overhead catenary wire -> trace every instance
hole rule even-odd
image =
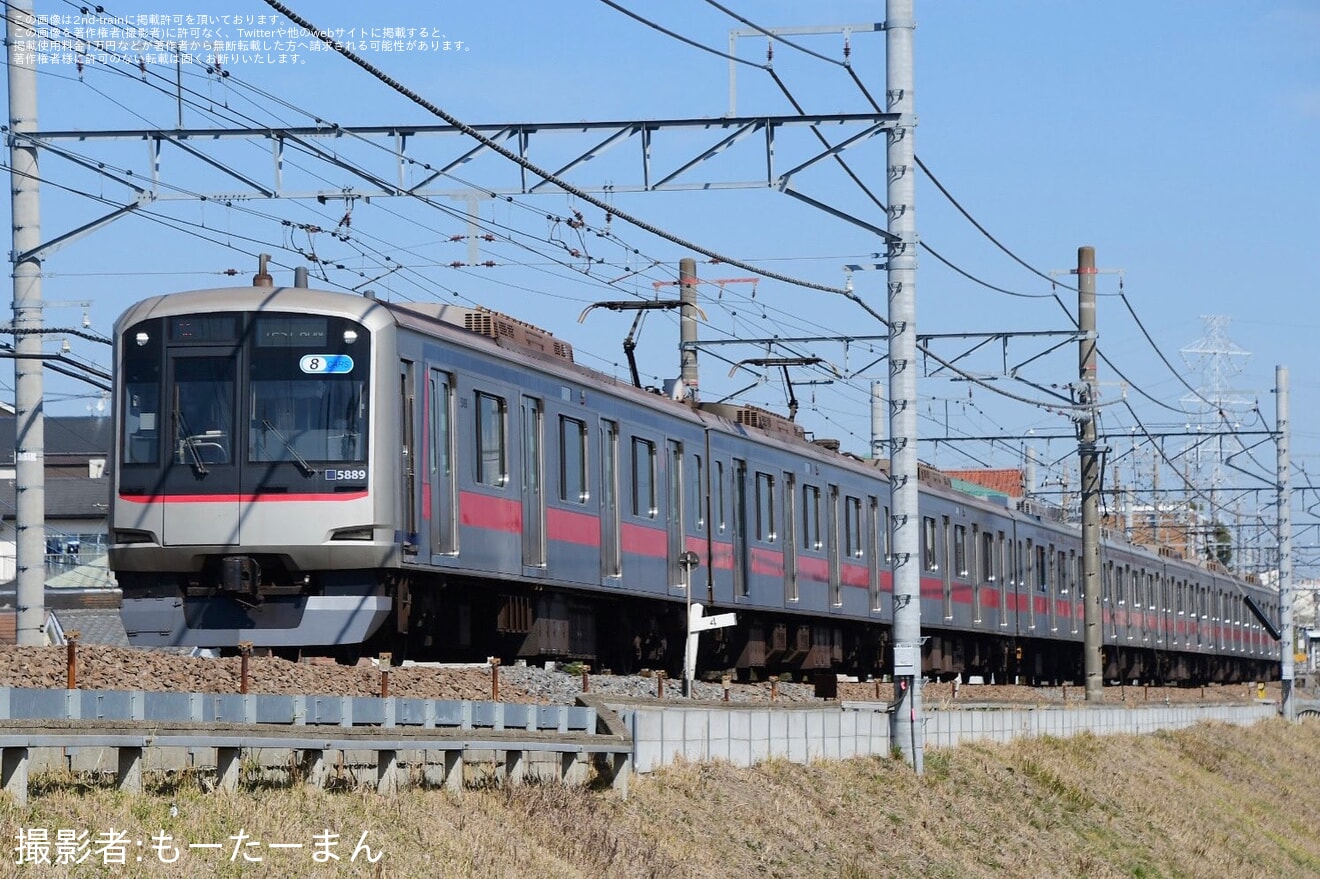
[[[458,119],[440,107],[391,77],[361,56],[338,43],[330,36],[278,0],[265,0],[266,4],[310,32],[327,45],[401,95],[439,118],[492,151],[579,198],[649,233],[672,243],[745,270],[792,285],[853,298],[851,291],[771,272],[725,255],[662,229],[620,210],[616,207],[574,186],[567,181],[527,160]]]

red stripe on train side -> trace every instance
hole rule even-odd
[[[868,589],[870,585],[870,577],[869,570],[865,565],[849,564],[841,564],[840,571],[841,584],[846,587]]]
[[[784,573],[784,562],[782,553],[771,550],[753,547],[750,551],[750,566],[752,575],[773,576],[782,577]]]
[[[644,526],[624,522],[621,526],[621,547],[625,553],[656,558],[667,558],[667,533],[663,529]]]
[[[184,503],[194,504],[201,503],[226,504],[241,503],[249,503],[326,502],[336,502],[366,498],[369,492],[363,491],[336,493],[274,493],[222,494],[134,495],[119,494],[118,499],[124,502],[144,504],[159,503],[167,504]]]
[[[547,534],[550,540],[584,546],[599,547],[601,542],[600,519],[595,515],[573,511],[550,508],[546,512]]]
[[[522,533],[522,500],[496,497],[478,493],[465,491],[460,494],[460,521],[462,525],[512,533]]]

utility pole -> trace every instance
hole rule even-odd
[[[1084,645],[1085,698],[1088,703],[1100,703],[1104,700],[1101,654],[1103,627],[1101,615],[1100,562],[1100,521],[1101,461],[1096,441],[1097,335],[1095,279],[1096,272],[1094,247],[1084,246],[1078,249],[1079,382],[1077,398],[1083,408],[1078,414],[1082,509],[1082,564],[1084,599]]]
[[[887,256],[890,384],[890,479],[894,542],[892,578],[895,696],[891,720],[891,742],[898,746],[918,776],[924,772],[924,735],[921,702],[922,679],[920,569],[917,442],[918,438],[916,362],[916,294],[917,240],[915,225],[915,107],[913,91],[914,0],[886,0],[886,100],[888,112],[899,115],[894,128],[887,132],[888,221]]]
[[[1292,529],[1291,514],[1289,398],[1289,375],[1287,367],[1278,364],[1276,371],[1277,473],[1277,518],[1279,549],[1279,587],[1281,611],[1281,678],[1282,686],[1281,711],[1286,720],[1296,720],[1296,709],[1293,690],[1295,641],[1293,613]]]
[[[37,146],[27,135],[37,131],[37,99],[33,0],[10,0],[6,20],[7,59],[9,67],[9,147],[11,174],[13,327],[15,335],[16,523],[16,638],[18,645],[42,645],[45,619],[44,592],[45,579],[43,365],[41,262],[37,252],[40,244],[39,181]]]

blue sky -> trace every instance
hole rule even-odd
[[[1320,7],[1307,0],[1253,3],[916,0],[916,153],[959,203],[1018,258],[1046,274],[1074,266],[1078,245],[1095,245],[1100,267],[1100,349],[1136,387],[1125,389],[1102,363],[1103,432],[1181,429],[1194,418],[1175,411],[1204,378],[1179,352],[1206,335],[1205,314],[1227,317],[1227,336],[1244,352],[1229,388],[1260,405],[1265,424],[1248,408],[1228,415],[1249,430],[1275,424],[1275,364],[1291,369],[1293,462],[1320,470],[1320,383],[1309,359],[1320,324],[1315,243],[1320,227]],[[685,251],[561,193],[478,202],[483,226],[504,239],[481,244],[493,268],[448,267],[468,258],[460,201],[397,199],[305,201],[161,201],[80,241],[49,257],[44,297],[53,302],[89,303],[93,326],[104,331],[134,298],[170,291],[247,280],[257,250],[272,251],[283,279],[312,251],[331,262],[322,285],[354,288],[393,265],[404,267],[369,284],[385,296],[483,303],[542,326],[575,344],[581,362],[622,376],[630,317],[596,312],[580,325],[576,315],[592,301],[654,295],[652,282],[672,278]],[[602,2],[446,4],[399,2],[375,6],[323,1],[294,7],[323,28],[360,34],[390,28],[443,34],[448,51],[363,51],[364,57],[464,122],[481,123],[706,117],[729,114],[729,63],[634,22]],[[821,284],[843,286],[845,264],[868,264],[881,243],[870,233],[765,188],[612,195],[618,208],[723,254]],[[260,64],[231,51],[224,79],[195,66],[184,69],[184,127],[309,124],[314,117],[344,125],[438,122],[335,54],[303,50],[296,61]],[[919,333],[1066,329],[1068,320],[1045,282],[984,238],[922,174],[918,179],[917,228],[923,242],[983,282],[1038,298],[1012,297],[975,284],[923,253],[918,284]],[[41,66],[39,109],[42,130],[174,128],[173,65],[150,64],[146,83],[131,63]],[[922,379],[922,435],[1068,435],[1066,417],[995,392],[1046,402],[1044,391],[999,376],[999,348],[961,362],[985,383]],[[706,286],[709,337],[883,333],[883,327],[843,298],[765,280],[755,285]],[[152,171],[142,142],[63,145],[114,169],[108,178],[44,156],[43,232],[50,237],[108,211],[104,199],[124,200],[127,169],[139,180]],[[822,373],[800,373],[801,422],[862,452],[869,438],[866,386],[886,374],[882,365],[827,386]],[[773,68],[808,113],[863,112],[870,106],[842,68],[778,45]],[[762,26],[860,24],[883,18],[883,2],[725,2]],[[621,5],[722,52],[740,24],[701,0],[631,1]],[[884,217],[832,162],[800,178],[801,191],[881,226]],[[1021,440],[995,444],[922,444],[922,457],[946,467],[1019,464]],[[234,192],[241,187],[195,159],[169,150],[159,172],[166,191]],[[744,66],[737,71],[738,115],[790,115],[790,102],[764,71]],[[676,373],[674,323],[655,315],[646,321],[639,348],[648,383]],[[637,181],[641,166],[635,138],[570,178],[588,188]],[[349,171],[304,157],[285,156],[288,187],[339,191],[364,184]],[[851,39],[851,63],[873,96],[884,93],[884,35],[858,32]],[[710,163],[700,180],[743,180],[764,173],[759,145],[751,140]],[[177,7],[181,15],[231,16],[222,37],[239,40],[237,17],[274,15],[263,2],[202,0]],[[269,180],[269,150],[252,144],[196,144],[249,176]],[[449,188],[507,186],[517,179],[511,164],[488,157],[465,166]],[[884,141],[880,136],[845,153],[852,169],[884,199]],[[1076,377],[1072,345],[1022,368],[1036,385],[1065,385]],[[719,139],[706,134],[656,138],[655,166],[672,168]],[[710,400],[756,381],[703,355],[703,396]],[[345,160],[392,180],[395,171],[384,150],[347,141],[328,144]],[[1226,439],[1231,463],[1272,479],[1274,447]],[[603,135],[534,139],[532,158],[554,167]],[[1149,481],[1155,455],[1114,442],[1121,480]],[[97,405],[82,389],[50,378],[50,411],[82,413]],[[821,344],[810,350],[852,373],[879,352]],[[884,313],[884,274],[864,271],[853,278],[858,294]],[[808,133],[794,130],[775,144],[780,169],[809,152]],[[1041,439],[1036,449],[1060,481],[1073,443]],[[742,398],[781,411],[785,389],[774,374]],[[457,138],[418,145],[419,159],[442,163],[469,148]],[[1009,364],[1030,360],[1052,342],[1023,338],[1009,343]],[[840,36],[794,38],[831,59],[841,56]],[[763,63],[766,39],[740,38],[738,56]],[[51,308],[48,325],[80,325],[82,308]],[[114,5],[106,12],[131,19],[161,12],[149,4]],[[742,269],[701,264],[703,279],[742,277]],[[77,353],[106,364],[108,350],[71,338]],[[75,15],[77,6],[37,0],[38,14]],[[1229,467],[1220,486],[1264,485]],[[1319,518],[1301,509],[1320,500],[1313,491],[1299,497],[1298,525]],[[765,350],[720,349],[731,360],[765,355]],[[950,358],[969,346],[942,341],[933,350]],[[1164,454],[1180,462],[1184,439],[1168,439]],[[351,223],[341,240],[329,234],[351,207]],[[561,221],[576,209],[588,226],[574,231]],[[1265,492],[1243,498],[1245,509],[1270,501]],[[1315,533],[1299,530],[1298,544],[1320,544]],[[280,220],[326,229],[291,232]],[[1074,293],[1053,290],[1075,312]],[[181,36],[171,21],[160,38]]]

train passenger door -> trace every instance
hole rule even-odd
[[[452,377],[448,373],[432,369],[430,373],[428,390],[429,444],[428,470],[430,483],[430,540],[432,553],[452,555],[458,552],[457,518],[455,514],[457,500],[454,476],[454,390]]]
[[[734,588],[734,600],[747,597],[750,593],[750,587],[748,563],[747,510],[747,473],[745,461],[733,459],[733,509],[732,536]]]
[[[782,538],[784,577],[784,596],[786,607],[799,600],[799,591],[797,567],[797,531],[796,478],[793,472],[786,470],[783,474],[783,534]]]
[[[524,567],[543,568],[546,561],[545,534],[545,501],[543,487],[543,419],[541,403],[538,399],[524,395],[521,406],[522,448],[521,460],[523,485],[522,502],[522,559]]]
[[[403,552],[414,556],[418,551],[417,506],[418,495],[415,489],[417,464],[415,429],[415,417],[416,395],[414,389],[414,364],[403,359],[400,363],[400,409],[402,421],[400,427],[401,457],[401,499],[403,519]]]
[[[839,486],[830,484],[827,488],[827,528],[829,599],[831,609],[840,608],[842,604],[841,583],[841,552],[840,499]]]
[[[601,481],[600,498],[601,556],[601,575],[603,579],[621,577],[621,553],[618,467],[619,449],[619,427],[614,421],[602,420],[600,429],[601,439]]]
[[[685,581],[685,574],[679,562],[679,558],[684,549],[684,491],[683,468],[683,444],[676,440],[668,440],[667,445],[667,501],[668,507],[666,511],[667,551],[669,586],[686,584],[690,587],[690,571]]]
[[[180,348],[169,352],[165,424],[156,426],[168,436],[166,467],[162,487],[164,493],[191,496],[203,503],[177,504],[164,518],[162,540],[164,544],[226,545],[239,543],[240,519],[239,464],[235,449],[236,382],[238,354],[234,349],[206,348]]]

